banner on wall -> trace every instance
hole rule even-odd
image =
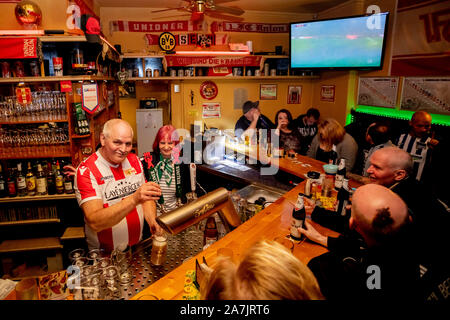
[[[398,77],[359,77],[358,96],[358,104],[362,105],[375,106],[395,108],[396,105],[399,79]]]
[[[116,20],[110,22],[110,31],[113,32],[172,32],[195,31],[199,31],[203,30],[203,23],[193,23],[189,20],[183,21],[159,21],[155,22],[133,21]]]
[[[2,48],[0,51],[0,59],[15,59],[36,58],[38,57],[37,50],[37,38],[2,38],[0,41],[0,47]]]
[[[219,103],[203,103],[202,106],[202,118],[220,118],[221,116],[221,104]]]
[[[393,44],[393,48],[391,68],[391,75],[446,75],[450,73],[450,2],[433,0],[420,2],[409,0],[399,1],[396,17],[396,23]]]
[[[211,24],[211,32],[244,32],[267,33],[289,33],[289,24],[278,24],[262,23],[240,22],[232,22],[228,21],[218,22],[216,21]]]
[[[403,80],[401,103],[401,109],[414,111],[421,110],[427,111],[431,113],[442,114],[450,114],[450,77],[407,77]]]
[[[237,56],[222,56],[224,57],[216,56],[169,56],[165,55],[162,63],[168,67],[193,66],[202,67],[222,67],[245,66],[252,66],[259,67],[262,60],[262,56],[245,56],[241,57]]]
[[[198,45],[207,47],[211,45],[223,45],[228,43],[228,35],[203,34],[193,33],[190,34],[184,33],[182,34],[174,35],[176,40],[176,45]],[[146,45],[158,45],[159,41],[159,34],[145,34]]]

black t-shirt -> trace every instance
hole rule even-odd
[[[305,156],[307,152],[313,139],[317,132],[317,124],[310,126],[304,123],[303,118],[306,117],[306,114],[302,114],[295,120],[294,121],[294,126],[292,127],[296,127],[303,139],[302,140],[302,149],[300,153]]]
[[[235,125],[235,135],[236,137],[240,137],[245,130],[247,130],[251,123],[243,114],[238,120]],[[275,128],[275,126],[272,122],[272,121],[262,114],[261,114],[258,120],[256,127],[256,129],[271,129]]]

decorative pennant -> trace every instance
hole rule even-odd
[[[29,87],[21,86],[16,88],[16,94],[17,100],[20,104],[25,105],[26,105],[32,102],[32,98],[31,91]]]
[[[91,84],[91,83],[87,84],[83,84],[82,87],[82,106],[83,110],[84,110],[90,114],[94,113],[97,109],[99,107],[98,86],[96,83]]]
[[[60,91],[63,92],[72,92],[72,82],[69,80],[63,80],[65,81],[60,81]]]

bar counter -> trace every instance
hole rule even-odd
[[[278,237],[289,235],[293,208],[299,192],[303,193],[306,181],[302,181],[276,201],[216,242],[169,273],[134,296],[131,300],[140,299],[144,300],[156,297],[165,300],[183,300],[186,271],[195,271],[195,264],[196,258],[200,264],[204,257],[210,267],[214,267],[218,249],[227,248],[233,250],[233,261],[238,262],[249,247],[259,240],[273,240]],[[305,174],[310,171],[324,172],[322,167],[324,163],[304,156],[296,155],[296,158],[279,158],[274,162],[280,169],[305,179]],[[294,242],[293,254],[305,264],[311,259],[328,251],[325,247],[303,239],[298,242]],[[309,220],[314,227],[321,233],[328,236],[337,236],[338,233],[317,224]],[[306,200],[305,207],[307,214],[307,219],[310,219],[311,209]],[[357,186],[356,182],[351,182],[351,187]],[[249,147],[244,152],[248,155]]]

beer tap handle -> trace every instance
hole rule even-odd
[[[196,187],[196,164],[194,163],[190,163],[190,175],[191,189],[192,193],[195,193]]]

